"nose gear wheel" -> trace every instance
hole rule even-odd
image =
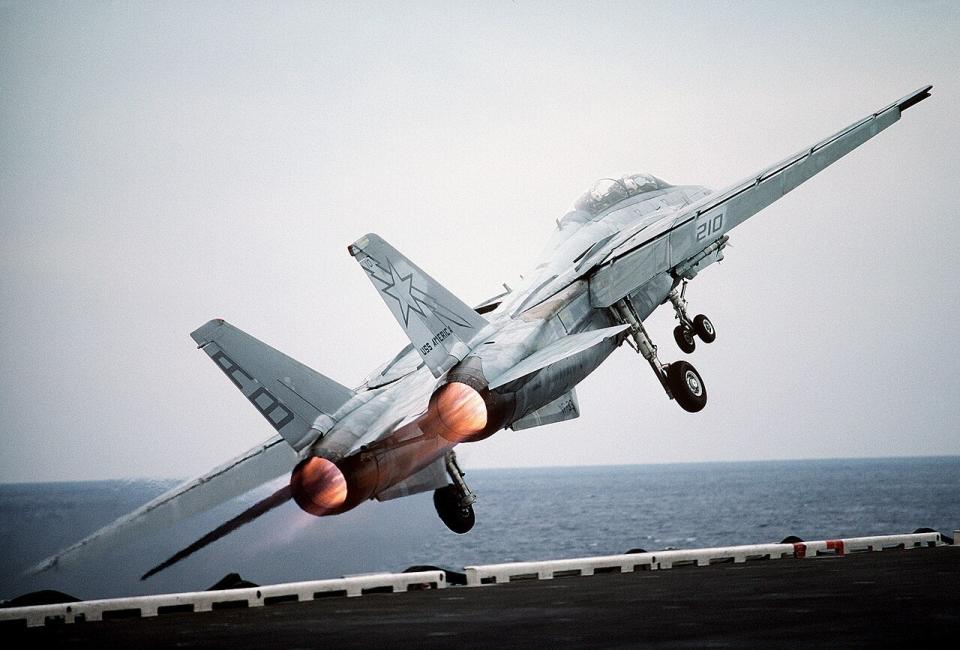
[[[687,280],[683,280],[679,293],[675,287],[667,296],[672,305],[676,316],[680,323],[674,331],[674,336],[679,348],[684,352],[689,354],[695,350],[694,334],[705,343],[712,343],[716,338],[716,332],[714,326],[707,316],[700,314],[691,319],[687,312],[687,303],[685,299],[685,293],[687,285]]]
[[[716,338],[716,332],[712,323],[707,316],[700,314],[695,317],[693,323],[693,329],[703,342],[708,344],[714,342]]]
[[[612,310],[620,322],[630,325],[629,335],[637,352],[641,354],[653,370],[668,396],[676,401],[686,411],[697,412],[703,409],[707,400],[706,388],[700,375],[692,365],[684,361],[679,361],[666,365],[659,360],[656,347],[643,326],[629,298],[623,298],[612,306]],[[691,352],[695,346],[693,335],[692,323],[688,331],[683,324],[673,332],[678,344],[686,352],[685,346],[689,343]],[[670,295],[680,298],[674,290]]]
[[[681,351],[688,354],[692,353],[696,347],[696,341],[694,337],[695,331],[682,325],[678,325],[674,330],[673,334],[676,342]]]

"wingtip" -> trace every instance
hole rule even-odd
[[[932,85],[928,85],[905,97],[896,104],[901,113],[918,103],[931,96]]]

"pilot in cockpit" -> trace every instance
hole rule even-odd
[[[575,209],[594,215],[598,214],[607,208],[631,196],[655,190],[667,185],[649,174],[634,174],[632,175],[623,175],[620,179],[604,178],[596,182],[592,188],[575,203]]]

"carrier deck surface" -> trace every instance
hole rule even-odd
[[[497,584],[473,587],[424,588],[408,593],[380,593],[373,587],[361,598],[337,597],[236,608],[190,613],[171,613],[150,617],[57,624],[56,618],[29,629],[6,620],[0,637],[20,647],[48,644],[58,647],[228,647],[236,649],[269,647],[496,646],[530,646],[535,644],[623,646],[640,644],[701,647],[711,645],[849,645],[902,643],[922,641],[955,641],[960,630],[960,546],[922,546],[853,553],[833,542],[832,552],[820,556],[805,547],[798,557],[744,553],[717,563],[702,562],[703,566],[680,566],[681,556],[674,557],[672,570],[660,570],[637,555],[628,573],[600,572],[602,563],[595,564],[598,574],[560,577],[574,572],[557,563],[514,565],[512,571],[499,570]],[[472,582],[491,582],[498,569],[467,573]],[[429,587],[430,583],[408,582],[406,586]],[[436,574],[420,574],[428,581]],[[726,549],[761,549],[757,546]]]

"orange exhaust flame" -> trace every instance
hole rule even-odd
[[[452,442],[461,442],[483,430],[487,424],[487,408],[483,398],[475,389],[463,383],[457,382],[452,382],[441,387],[434,396],[431,407],[440,423],[440,435]]]
[[[346,502],[347,494],[347,484],[345,476],[333,462],[319,457],[311,457],[299,464],[291,476],[290,486],[294,500],[301,509],[316,516],[331,514]]]

